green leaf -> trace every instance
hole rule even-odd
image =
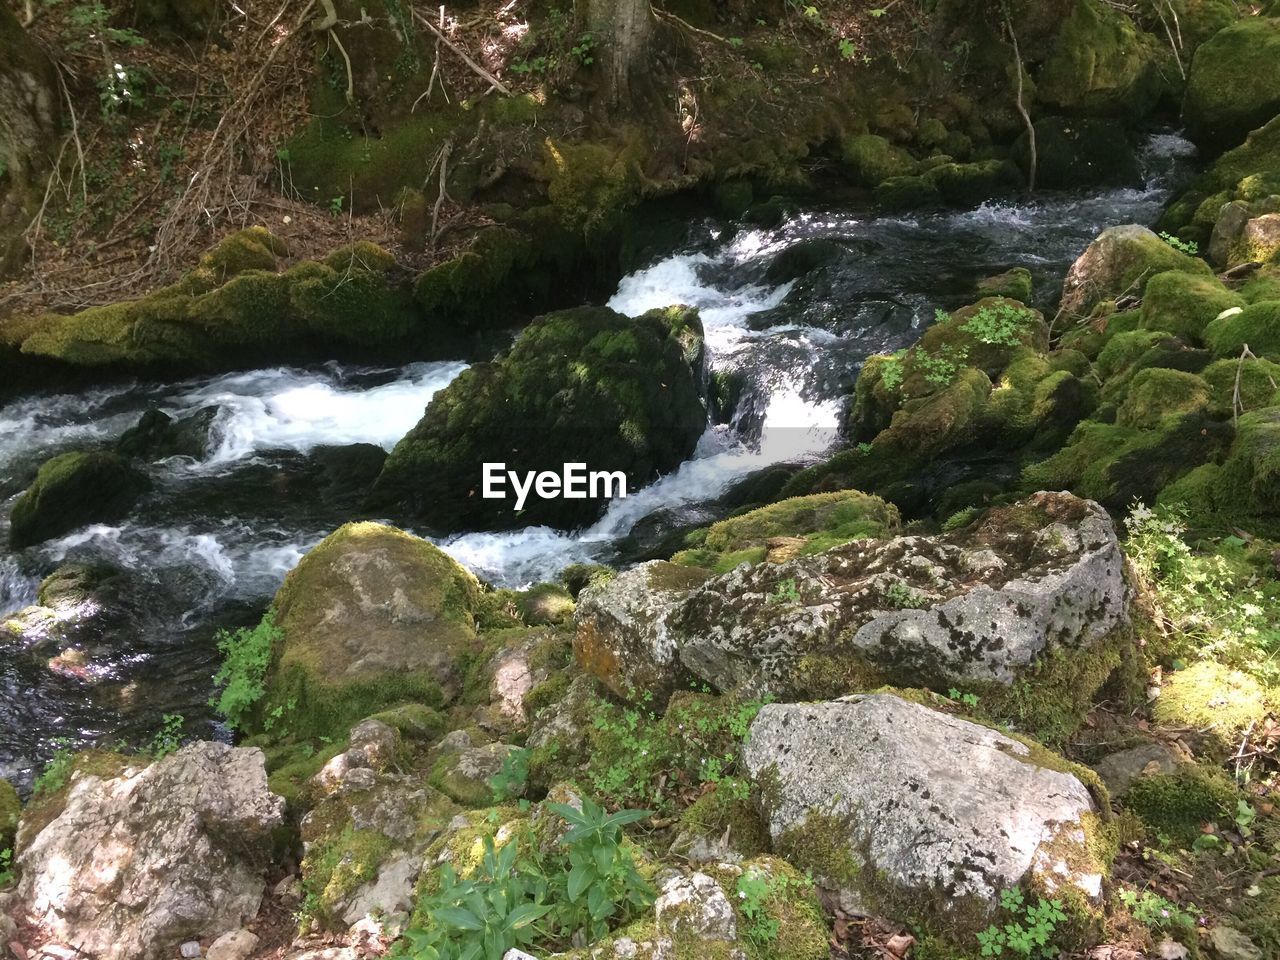
[[[567,884],[567,892],[571,901],[577,901],[585,890],[596,880],[596,874],[593,868],[581,865],[573,868],[570,872]]]
[[[537,920],[544,916],[552,910],[552,906],[539,904],[525,904],[518,907],[510,913],[507,919],[507,927],[512,930],[519,930],[527,927]]]
[[[430,912],[432,919],[460,929],[472,931],[480,931],[484,929],[484,924],[475,914],[466,909],[458,907],[441,907]]]

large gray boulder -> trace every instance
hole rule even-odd
[[[149,960],[174,956],[180,943],[236,931],[256,915],[264,888],[263,872],[273,830],[283,823],[283,800],[269,792],[262,751],[200,741],[150,765],[128,768],[111,780],[83,773],[74,776],[59,815],[27,842],[21,840],[16,859],[21,875],[18,895],[32,919],[58,940],[75,945],[82,955],[97,960]]]
[[[1127,597],[1122,558],[1112,521],[1100,506],[1065,493],[1039,493],[1013,506],[993,509],[971,527],[938,536],[856,541],[786,562],[743,565],[726,574],[677,589],[670,565],[648,564],[582,594],[575,647],[581,665],[620,695],[642,691],[660,699],[693,678],[724,691],[809,700],[889,684],[946,689],[953,684],[1010,684],[1045,655],[1058,650],[1087,654],[1127,620]]]
[[[777,852],[836,894],[844,911],[870,915],[890,913],[900,920],[945,919],[950,925],[986,918],[1002,890],[1027,882],[1047,893],[1073,887],[1093,902],[1099,897],[1106,864],[1098,860],[1097,808],[1088,790],[1060,758],[991,729],[891,694],[870,694],[827,703],[766,705],[753,723],[742,754]]]

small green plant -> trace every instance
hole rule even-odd
[[[949,386],[967,360],[967,350],[944,344],[935,355],[918,351],[915,357],[915,363],[928,383],[936,387],[944,387]]]
[[[422,901],[419,912],[428,918],[426,929],[408,931],[394,953],[418,960],[500,960],[510,949],[538,944],[566,948],[576,939],[587,944],[606,935],[614,924],[627,922],[652,904],[655,892],[639,874],[623,834],[623,827],[650,816],[648,811],[624,810],[611,814],[586,797],[580,811],[566,804],[550,804],[545,808],[564,819],[569,827],[555,852],[544,855],[531,832],[512,838],[498,850],[492,837],[484,837],[482,862],[471,876],[461,879],[450,864],[440,868],[440,891]]]
[[[499,804],[520,796],[524,793],[528,778],[529,759],[531,751],[523,748],[517,748],[507,753],[500,771],[488,780],[488,784],[492,790],[494,802]]]
[[[336,196],[331,198],[328,205],[329,215],[335,218],[342,216],[345,196]]]
[[[71,749],[72,741],[67,738],[57,738],[52,742],[56,748],[54,755],[46,764],[33,786],[34,793],[39,794],[55,793],[65,785],[72,771],[75,752]]]
[[[1243,838],[1250,838],[1253,834],[1253,823],[1256,818],[1257,814],[1252,805],[1242,798],[1237,800],[1237,808],[1234,820],[1238,831]]]
[[[769,915],[766,905],[774,891],[769,876],[757,868],[749,868],[739,878],[737,884],[740,912],[748,922],[746,936],[759,947],[766,948],[776,940],[779,932],[779,921]]]
[[[955,688],[951,688],[948,693],[949,699],[959,702],[972,709],[977,708],[980,702],[980,698],[976,695],[972,693],[964,693]]]
[[[13,883],[16,878],[12,866],[12,850],[8,848],[0,849],[0,889],[4,889]]]
[[[858,47],[853,41],[847,38],[840,38],[837,45],[838,51],[842,59],[848,60],[852,60],[856,58],[858,54]]]
[[[897,390],[902,383],[905,375],[903,360],[906,355],[907,350],[898,350],[883,361],[880,367],[880,375],[883,386],[890,391]]]
[[[1001,907],[1010,917],[1004,925],[992,925],[977,934],[982,957],[1018,957],[1033,960],[1049,960],[1059,955],[1061,949],[1052,942],[1058,924],[1066,919],[1061,900],[1038,899],[1033,903],[1027,903],[1021,890],[1012,889],[1001,892]]]
[[[794,578],[788,578],[780,583],[772,594],[768,596],[767,603],[775,605],[789,604],[794,605],[800,603],[801,598]]]
[[[919,591],[900,581],[894,581],[885,588],[884,595],[886,601],[896,608],[905,609],[920,609],[928,606],[928,601]]]
[[[255,628],[242,628],[234,632],[221,631],[217,638],[217,645],[224,658],[223,664],[214,678],[214,683],[219,692],[210,702],[233,728],[242,729],[251,711],[264,695],[266,676],[271,660],[273,647],[283,639],[283,633],[275,624],[273,611],[269,610]]]
[[[1190,903],[1186,909],[1151,891],[1138,892],[1130,889],[1122,889],[1119,894],[1120,901],[1125,904],[1136,921],[1151,929],[1160,931],[1177,930],[1192,932],[1196,927],[1196,916],[1200,908]]]
[[[970,334],[977,340],[986,344],[1006,346],[1017,346],[1021,341],[1021,336],[1028,326],[1035,318],[1035,314],[1028,310],[1008,304],[980,307],[960,328]]]
[[[179,714],[163,714],[161,728],[154,735],[149,744],[142,752],[155,760],[159,760],[176,752],[182,745],[181,736],[185,718]]]
[[[1159,237],[1171,247],[1183,253],[1193,256],[1198,255],[1198,244],[1194,241],[1185,241],[1167,232],[1160,232]]]

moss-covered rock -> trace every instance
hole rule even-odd
[[[1228,820],[1233,816],[1237,793],[1228,780],[1220,774],[1192,765],[1185,765],[1173,773],[1141,778],[1133,784],[1124,799],[1124,807],[1138,817],[1154,835],[1162,835],[1181,846],[1189,847],[1202,832],[1205,824]]]
[[[1124,399],[1117,412],[1116,425],[1146,429],[1157,428],[1166,417],[1199,413],[1209,406],[1211,396],[1209,386],[1201,377],[1183,371],[1155,367],[1142,370],[1135,375]]]
[[[1177,335],[1193,343],[1200,343],[1205,327],[1225,310],[1246,305],[1242,297],[1228,290],[1216,277],[1172,271],[1155,275],[1148,280],[1144,292],[1141,316],[1143,329],[1163,331]]]
[[[58,455],[41,466],[33,483],[14,504],[11,514],[10,545],[18,549],[67,533],[85,524],[95,522],[109,523],[121,519],[150,485],[148,479],[117,454],[104,452],[77,452]]]
[[[1117,510],[1127,509],[1135,499],[1150,503],[1163,488],[1190,470],[1217,457],[1228,446],[1231,427],[1197,414],[1182,416],[1172,415],[1161,419],[1156,427],[1147,429],[1093,420],[1083,421],[1072,434],[1064,448],[1045,460],[1025,467],[1022,479],[1025,489],[1066,489]]]
[[[911,176],[916,173],[917,163],[905,150],[895,146],[886,138],[872,134],[864,134],[846,138],[841,144],[841,156],[846,170],[854,181],[865,187],[874,187],[890,178]]]
[[[853,490],[788,499],[715,524],[707,532],[701,547],[684,551],[674,557],[672,562],[708,568],[718,573],[725,572],[740,563],[790,559],[798,555],[815,553],[852,540],[867,537],[882,538],[894,535],[901,525],[897,508],[878,497]]]
[[[1210,322],[1204,329],[1203,340],[1217,357],[1239,357],[1246,344],[1255,355],[1280,360],[1280,300],[1256,302],[1239,311],[1220,316]]]
[[[1015,267],[1005,272],[982,279],[976,285],[976,292],[980,298],[998,297],[1018,301],[1022,303],[1030,302],[1033,294],[1034,282],[1031,271],[1024,267]]]
[[[1242,414],[1236,422],[1236,436],[1224,461],[1205,463],[1175,482],[1164,486],[1159,497],[1159,503],[1184,505],[1200,523],[1217,526],[1240,525],[1264,535],[1276,536],[1280,534],[1275,515],[1275,504],[1280,496],[1280,407],[1274,406]]]
[[[1199,374],[1209,386],[1214,413],[1224,419],[1238,412],[1253,411],[1280,403],[1280,364],[1264,359],[1229,360],[1224,358],[1211,364]],[[1239,406],[1237,410],[1237,391]]]
[[[1249,132],[1269,121],[1280,112],[1280,19],[1247,17],[1219,32],[1199,48],[1191,64],[1183,108],[1183,118],[1188,134],[1197,144],[1213,153],[1218,153],[1240,143]]]
[[[1101,302],[1127,295],[1141,297],[1150,277],[1169,271],[1183,272],[1204,277],[1212,277],[1212,270],[1205,262],[1175,249],[1150,230],[1135,224],[1108,228],[1093,242],[1073,265],[1064,283],[1061,308],[1068,317],[1085,317]]]
[[[13,845],[22,809],[22,805],[16,790],[7,780],[0,779],[0,850],[11,850]]]
[[[605,497],[544,499],[533,495],[517,513],[513,495],[500,501],[477,496],[483,462],[507,463],[507,470],[562,473],[565,463],[586,463],[591,471],[618,471],[626,476],[628,489],[635,489],[661,473],[672,470],[690,454],[705,426],[706,414],[698,390],[702,329],[695,311],[668,307],[630,320],[606,308],[583,308],[545,316],[526,329],[509,352],[493,363],[473,366],[433,398],[421,422],[395,447],[371,494],[371,504],[409,512],[441,531],[546,523],[568,529],[596,518],[608,502]]]
[[[355,721],[402,702],[420,702],[436,708],[452,699],[461,690],[462,662],[475,648],[474,612],[478,590],[476,579],[433,545],[394,528],[374,523],[349,523],[309,552],[288,576],[274,600],[275,621],[284,636],[274,654],[265,697],[258,710],[261,718],[279,712],[274,728],[312,737],[341,735]]]
[[[1165,90],[1158,48],[1154,37],[1141,31],[1132,19],[1123,12],[1098,0],[1076,0],[1069,15],[1062,25],[1047,59],[1036,76],[1036,97],[1042,102],[1065,112],[1138,117],[1150,111]]]
[[[336,251],[322,263],[304,261],[281,273],[276,272],[283,245],[260,227],[229,235],[180,281],[139,299],[90,308],[68,316],[50,314],[0,330],[0,338],[28,356],[49,358],[67,365],[131,370],[218,369],[312,354],[330,355],[336,349],[355,356],[383,356],[390,348],[419,342],[426,332],[407,292],[399,289],[388,276],[393,260],[375,245],[363,242]]]
[[[1246,674],[1211,661],[1202,661],[1185,669],[1166,674],[1164,683],[1152,709],[1157,722],[1170,727],[1188,727],[1212,736],[1222,750],[1234,749],[1245,731],[1263,720],[1274,706],[1271,692],[1256,680]]]

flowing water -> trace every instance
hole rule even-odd
[[[219,735],[206,704],[218,658],[212,637],[218,626],[253,622],[286,573],[310,547],[353,514],[353,507],[312,495],[308,455],[321,446],[371,442],[388,449],[416,423],[430,398],[466,368],[461,361],[411,364],[400,368],[275,368],[162,384],[122,384],[70,394],[29,396],[0,408],[0,543],[6,542],[9,507],[43,460],[62,451],[111,444],[153,406],[178,418],[215,405],[218,410],[205,460],[175,457],[151,467],[154,488],[119,526],[95,525],[18,553],[0,554],[0,618],[34,602],[39,580],[64,561],[104,561],[127,572],[136,608],[128,635],[88,644],[83,660],[50,668],[48,648],[0,648],[0,774],[26,783],[61,740],[77,743],[145,740],[163,713],[182,713],[192,734]],[[988,203],[971,210],[880,216],[845,210],[806,211],[769,230],[692,223],[687,245],[621,281],[608,306],[628,316],[676,302],[700,308],[712,369],[737,372],[745,385],[730,422],[708,428],[693,457],[673,473],[613,504],[599,522],[575,533],[541,528],[454,536],[439,545],[486,580],[511,587],[550,578],[571,561],[614,560],[626,538],[660,517],[667,528],[714,518],[717,500],[737,481],[771,464],[811,462],[835,442],[844,402],[866,355],[908,346],[932,319],[935,310],[971,303],[974,280],[1021,265],[1036,277],[1036,305],[1051,308],[1070,262],[1107,225],[1153,222],[1191,152],[1184,140],[1164,133],[1147,142],[1147,184],[1103,193],[1047,195],[1025,203]],[[767,270],[780,251],[809,239],[835,241],[835,256],[788,283],[770,284]]]

